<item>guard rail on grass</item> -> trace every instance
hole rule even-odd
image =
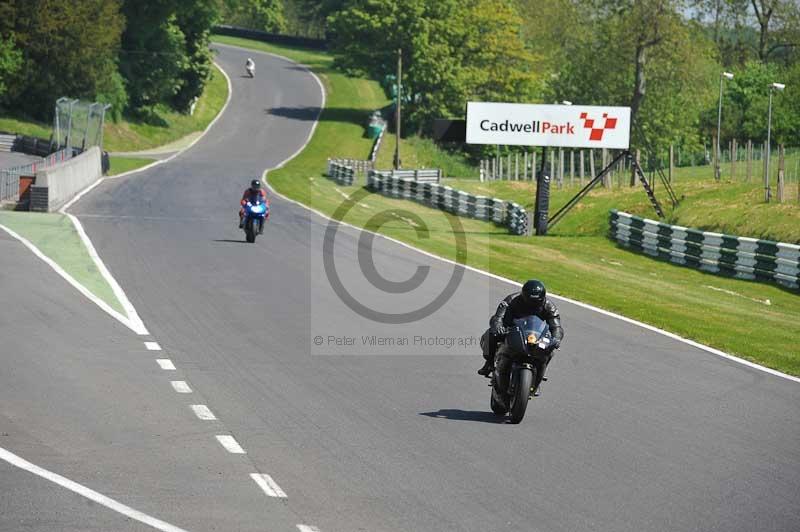
[[[367,188],[375,192],[392,197],[416,201],[425,205],[452,213],[456,215],[486,221],[490,221],[508,228],[513,235],[529,235],[529,216],[523,207],[513,202],[482,196],[477,196],[449,187],[430,182],[423,182],[399,177],[396,173],[371,171],[367,177]]]
[[[339,184],[348,186],[352,185],[354,181],[355,171],[353,167],[342,163],[340,160],[334,160],[328,159],[328,163],[326,175],[335,181]]]
[[[796,289],[800,288],[800,246],[792,244],[727,235],[667,224],[613,210],[610,214],[610,237],[625,246],[676,263],[704,271],[746,279],[774,282]]]

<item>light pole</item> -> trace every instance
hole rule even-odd
[[[720,144],[721,122],[722,97],[723,95],[723,80],[726,79],[731,80],[735,76],[731,73],[727,72],[722,72],[720,76],[720,85],[718,111],[718,120],[716,141],[715,172],[715,180],[719,181],[721,176],[720,173]]]
[[[402,164],[400,154],[401,122],[401,115],[402,81],[402,49],[397,49],[397,84],[396,119],[396,142],[394,158],[394,169],[400,169]]]
[[[771,141],[771,113],[773,93],[775,90],[782,91],[785,89],[785,84],[777,83],[772,83],[769,87],[768,125],[767,140],[764,181],[765,189],[765,201],[769,203],[770,197],[770,191],[769,187],[770,179],[769,169],[770,165],[771,147],[770,145]]]

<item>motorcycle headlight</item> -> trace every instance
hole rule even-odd
[[[535,344],[537,339],[535,334],[534,333],[530,333],[527,338],[527,342],[530,344]]]

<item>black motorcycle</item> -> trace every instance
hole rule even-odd
[[[514,325],[508,330],[503,343],[497,351],[495,358],[495,368],[491,382],[492,390],[490,404],[492,411],[500,417],[509,414],[510,422],[516,424],[521,422],[526,412],[527,404],[535,389],[539,385],[550,356],[551,335],[547,323],[535,315],[514,320]]]

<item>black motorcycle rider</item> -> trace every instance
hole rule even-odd
[[[495,313],[490,319],[490,327],[481,338],[481,343],[485,365],[477,371],[482,376],[490,377],[494,369],[495,354],[499,343],[503,341],[507,332],[506,328],[512,326],[515,319],[522,318],[535,315],[547,323],[552,337],[550,347],[550,359],[555,350],[559,348],[563,335],[563,330],[558,309],[554,303],[546,297],[546,289],[543,283],[537,280],[529,280],[523,286],[520,293],[510,295],[501,301]],[[535,387],[538,396],[538,381]]]

